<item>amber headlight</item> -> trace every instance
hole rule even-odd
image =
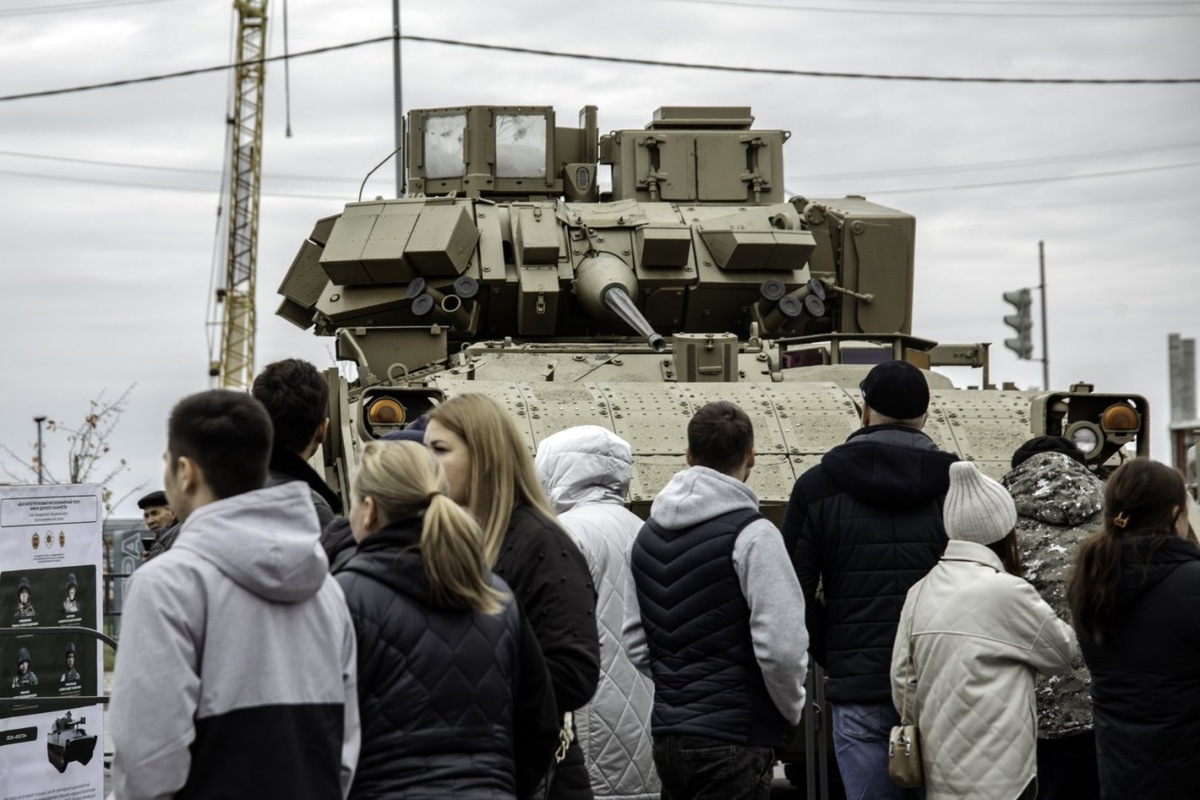
[[[1119,432],[1123,433],[1137,431],[1140,427],[1141,421],[1139,416],[1133,408],[1126,403],[1116,403],[1106,408],[1101,417],[1101,428],[1106,432]]]
[[[394,398],[388,397],[380,397],[371,402],[368,411],[368,420],[374,424],[400,424],[405,421],[406,413],[404,406]]]

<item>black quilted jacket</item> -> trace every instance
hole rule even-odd
[[[811,656],[828,671],[827,697],[835,703],[891,703],[890,664],[897,624],[908,589],[928,572],[941,556],[947,541],[942,522],[942,504],[949,482],[949,465],[958,458],[937,448],[925,433],[903,426],[881,425],[860,429],[796,480],[782,530],[804,592]],[[817,593],[819,583],[824,588],[820,600]]]
[[[521,505],[514,509],[494,570],[513,589],[523,613],[530,622],[545,659],[560,714],[578,709],[592,699],[599,682],[600,668],[599,638],[595,615],[596,594],[586,560],[572,538],[554,523],[527,506]],[[548,800],[590,800],[592,793],[582,751],[577,742],[573,742],[564,761],[557,766]]]
[[[1112,614],[1112,630],[1105,646],[1097,646],[1085,632],[1077,631],[1085,660],[1091,671],[1093,708],[1102,798],[1125,799],[1190,800],[1200,793],[1200,629],[1200,549],[1181,538],[1136,537],[1122,545],[1122,574]]]
[[[432,600],[418,549],[419,519],[384,528],[367,539],[336,575],[348,602],[358,638],[358,689],[363,747],[350,797],[456,798],[460,800],[499,800],[527,796],[551,764],[558,739],[559,722],[544,661],[534,635],[511,599],[499,614],[492,616],[453,606],[437,606]],[[508,594],[505,583],[494,577],[494,585]]]

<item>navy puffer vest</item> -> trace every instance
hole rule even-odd
[[[743,509],[713,519],[689,529],[670,531],[649,520],[634,541],[631,564],[649,651],[655,688],[652,727],[653,736],[684,735],[700,736],[743,745],[782,746],[788,742],[793,728],[779,713],[769,695],[754,655],[749,624],[750,611],[743,595],[732,557],[735,540],[742,529],[761,516],[757,511]]]

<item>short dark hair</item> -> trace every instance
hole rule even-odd
[[[747,414],[734,403],[726,401],[716,401],[707,404],[696,411],[687,427],[688,447],[694,465],[706,467],[727,474],[740,467],[754,444],[753,426]]]
[[[211,390],[188,396],[176,404],[170,415],[168,425],[168,456],[172,460],[171,469],[175,469],[174,460],[180,457],[190,458],[198,465],[213,493],[221,499],[259,489],[265,485],[272,441],[271,420],[260,402],[244,393],[228,390]]]
[[[325,379],[311,363],[298,359],[285,359],[266,366],[253,382],[251,393],[267,410],[274,429],[274,447],[293,453],[300,453],[309,445],[317,428],[328,416],[328,385]]]

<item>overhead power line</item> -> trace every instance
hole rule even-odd
[[[1190,13],[1175,11],[1141,11],[1130,14],[1129,10],[1140,6],[1126,3],[1053,3],[1057,5],[1081,7],[1082,13],[967,10],[958,7],[953,10],[933,10],[870,8],[841,8],[830,6],[791,5],[787,4],[732,0],[654,0],[661,2],[795,12],[909,16],[940,16],[1023,19],[1034,18],[1089,19],[1117,18],[1121,19],[1199,17],[1200,13]],[[951,0],[954,6],[977,5],[987,0],[978,0],[974,2]],[[1123,13],[1100,11],[1094,9],[1105,6],[1126,9]],[[940,0],[913,0],[916,5],[936,4]],[[1181,5],[1194,6],[1196,3],[1148,3],[1148,5]],[[993,2],[992,5],[1014,5],[1009,3],[999,4]],[[868,2],[877,3],[881,0],[864,0]],[[1048,4],[1036,3],[1041,7]]]
[[[1080,84],[1103,85],[1152,84],[1183,84],[1200,83],[1200,78],[1164,79],[1096,79],[1040,78],[960,77],[819,71],[732,66],[628,58],[624,57],[574,53],[469,42],[440,38],[406,35],[401,37],[405,40],[477,49],[581,60],[740,73],[806,77],[931,82],[1014,84]]]
[[[1067,78],[1014,78],[916,75],[822,71],[737,66],[668,61],[554,51],[403,34],[401,40],[489,51],[577,60],[659,67],[795,77],[927,82],[1046,85],[1167,85],[1200,83],[1200,77],[1187,78],[1095,79]],[[0,96],[0,102],[46,97],[153,82],[235,69],[239,64],[227,64],[122,80],[65,88]],[[264,64],[392,41],[395,36],[383,36],[261,59]]]
[[[59,89],[0,96],[0,102],[61,95],[161,81],[171,79],[232,70],[238,68],[242,64],[226,64],[175,72]],[[269,63],[331,52],[391,41],[394,37],[389,35],[292,53],[287,56],[273,56],[262,59],[262,63]]]
[[[1068,175],[1002,181],[874,190],[862,190],[855,188],[854,192],[868,197],[933,192],[947,192],[1020,185],[1044,184],[1078,180],[1104,178],[1200,167],[1200,160],[1164,165]],[[66,175],[43,174],[0,169],[0,175],[33,179],[138,189],[211,194],[218,191],[212,187],[161,184]],[[352,194],[336,195],[269,191],[263,190],[262,195],[281,198],[321,200],[345,203],[352,199]],[[789,195],[802,194],[806,196],[820,195],[825,192],[808,190],[801,192],[793,191],[790,187],[784,187]],[[804,178],[800,183],[806,183],[812,179]],[[830,181],[838,176],[826,176]]]
[[[1040,178],[1036,178],[943,186],[917,187],[859,192],[866,196],[891,195],[964,190],[1020,185],[1026,185],[1112,177],[1200,167],[1200,161],[1192,161],[1179,163],[1129,169]]]
[[[828,173],[800,173],[796,181],[808,184],[817,181],[860,179],[874,179],[884,177],[920,177],[932,174],[955,173],[1029,166],[1051,165],[1084,160],[1148,154],[1200,147],[1200,141],[1163,143],[1055,155],[991,161],[873,169],[850,172]],[[0,150],[0,157],[6,157],[111,168],[128,169],[208,176],[223,176],[222,170],[182,167],[169,165],[100,160],[50,154]],[[264,172],[263,177],[270,180],[302,181],[344,184],[360,182],[360,177]]]
[[[47,4],[6,9],[0,9],[0,17],[12,17],[64,12],[70,11],[74,12],[94,10],[103,10],[108,8],[135,5],[143,5],[164,2],[170,2],[174,0],[100,0],[100,2],[75,2],[56,4]]]

